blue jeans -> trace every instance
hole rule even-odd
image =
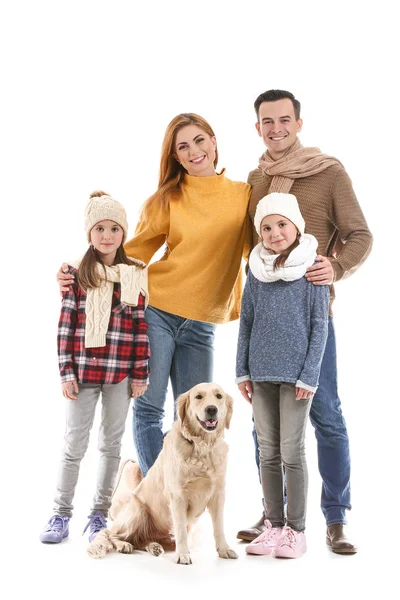
[[[134,401],[133,410],[133,434],[140,468],[144,476],[153,464],[161,451],[163,443],[163,431],[164,407],[170,378],[174,399],[197,384],[212,381],[215,325],[209,323],[187,319],[149,306],[146,311],[147,331],[151,348],[150,369],[150,384],[145,393]]]
[[[349,443],[345,421],[342,413],[340,400],[338,396],[337,385],[336,344],[332,317],[329,321],[327,342],[322,362],[318,388],[313,399],[310,412],[310,419],[315,431],[317,442],[319,471],[322,478],[321,508],[326,520],[327,525],[342,523],[347,524],[345,511],[351,509],[350,498],[350,462]],[[257,437],[254,429],[253,434],[256,451],[256,462],[259,471],[260,464]]]

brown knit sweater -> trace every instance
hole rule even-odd
[[[332,264],[334,271],[334,282],[344,278],[355,271],[365,260],[371,251],[372,243],[372,236],[356,197],[349,177],[341,165],[337,164],[329,167],[318,174],[294,180],[290,193],[294,194],[297,199],[306,224],[306,232],[315,236],[318,241],[318,253],[325,256],[332,256],[333,248],[340,249],[337,253],[337,258],[333,259]],[[252,187],[249,209],[249,213],[253,224],[256,207],[260,199],[268,193],[272,177],[264,173],[262,169],[258,168],[249,173],[248,182]],[[260,241],[256,232],[253,227],[253,247]],[[331,285],[331,291],[330,314],[334,295],[334,289]]]

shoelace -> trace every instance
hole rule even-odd
[[[255,543],[262,543],[268,541],[272,533],[273,536],[275,533],[270,522],[266,520],[266,529],[252,542]]]
[[[48,531],[53,530],[59,533],[63,532],[64,526],[64,518],[59,515],[54,515],[49,521],[45,531]]]
[[[268,541],[274,541],[281,536],[281,530],[277,529],[278,528],[273,528],[271,531],[270,537],[269,537]]]
[[[90,528],[91,533],[96,533],[100,531],[106,527],[106,521],[103,515],[99,514],[92,514],[94,515],[89,515],[89,520],[83,531],[83,535],[84,534],[90,526]]]
[[[277,538],[281,537],[282,530],[272,526],[268,519],[265,523],[266,528],[252,543],[258,544],[271,542],[275,542]]]
[[[294,531],[289,527],[285,527],[284,530],[281,540],[279,544],[280,546],[284,546],[285,545],[291,548],[295,546],[296,542],[296,539]]]

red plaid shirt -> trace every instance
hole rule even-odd
[[[147,333],[147,324],[144,317],[145,298],[140,293],[137,307],[125,305],[121,302],[121,291],[119,283],[114,283],[114,287],[110,319],[106,336],[106,343],[105,347],[85,348],[85,325],[86,317],[85,313],[86,293],[74,282],[72,291],[63,293],[61,313],[58,328],[58,352],[60,373],[62,382],[75,380],[79,383],[108,384],[118,383],[128,376],[132,383],[141,384],[148,384],[150,348]],[[70,272],[76,276],[77,271],[70,266]]]

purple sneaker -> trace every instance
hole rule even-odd
[[[83,532],[83,535],[89,527],[89,542],[92,542],[96,536],[98,532],[106,528],[107,528],[107,521],[102,512],[97,512],[88,516],[89,520]]]
[[[58,515],[57,514],[52,516],[44,530],[41,534],[39,538],[41,542],[46,543],[59,543],[63,541],[63,539],[67,538],[69,534],[69,523],[70,517]]]
[[[297,558],[302,556],[307,550],[305,534],[302,532],[297,532],[288,526],[285,526],[280,539],[274,550],[274,556],[280,558]]]

